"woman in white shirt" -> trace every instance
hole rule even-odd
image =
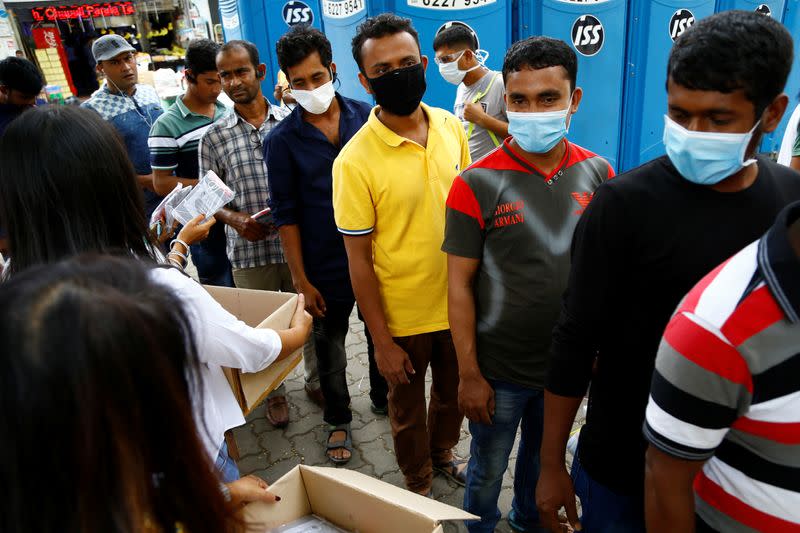
[[[143,197],[127,154],[114,128],[92,111],[70,106],[34,108],[26,112],[10,125],[0,140],[0,226],[7,228],[10,260],[4,275],[10,276],[34,265],[52,263],[81,253],[96,253],[139,258],[145,262],[162,258],[148,232],[144,216]],[[246,422],[222,371],[223,365],[253,373],[301,348],[310,332],[311,320],[300,296],[290,329],[278,331],[251,328],[223,309],[200,285],[178,269],[152,269],[153,279],[181,298],[192,321],[198,356],[203,364],[201,400],[195,397],[195,415],[207,451],[214,460],[228,461],[224,440],[224,432]],[[238,471],[224,468],[226,482],[238,476]]]

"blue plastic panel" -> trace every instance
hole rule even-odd
[[[789,97],[790,101],[785,114],[779,126],[774,133],[766,138],[762,144],[762,150],[769,152],[772,151],[778,151],[790,117],[796,106],[800,104],[800,0],[787,0],[786,3],[783,21],[791,33],[794,39],[794,63],[787,82],[785,92]]]
[[[333,60],[336,64],[338,76],[340,83],[336,85],[340,93],[348,97],[372,103],[372,98],[363,88],[358,79],[358,68],[351,51],[351,42],[357,27],[368,17],[367,0],[322,0],[321,7],[324,31],[332,45],[333,55]]]
[[[237,40],[242,39],[242,34],[241,23],[236,0],[220,0],[219,7],[225,41]]]
[[[625,171],[665,154],[662,140],[664,124],[663,117],[667,113],[666,71],[669,54],[674,40],[697,20],[713,14],[715,5],[715,0],[632,0],[630,7],[631,12],[629,16],[623,138],[620,170]]]
[[[426,75],[427,91],[424,99],[425,103],[452,111],[457,87],[448,83],[441,77],[434,61],[433,40],[437,31],[447,22],[458,20],[468,25],[477,33],[481,48],[489,51],[488,67],[494,70],[501,70],[504,54],[511,43],[512,34],[511,17],[512,13],[511,0],[372,0],[370,14],[389,11],[411,19],[419,35],[422,53],[430,58]]]
[[[259,50],[261,62],[267,64],[267,74],[262,84],[262,88],[265,94],[271,100],[279,69],[275,48],[275,42],[294,24],[310,24],[315,27],[321,29],[321,12],[318,0],[238,0],[238,5],[242,31],[242,38],[253,42]]]
[[[582,87],[584,94],[578,113],[573,117],[568,137],[572,141],[606,158],[614,168],[618,168],[621,135],[623,79],[625,57],[627,2],[623,0],[610,0],[593,3],[555,0],[523,0],[518,18],[520,38],[536,35],[546,35],[570,43],[578,52],[578,86]]]

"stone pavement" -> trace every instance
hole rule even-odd
[[[242,475],[255,474],[270,482],[276,480],[299,464],[318,466],[333,466],[324,454],[324,445],[327,433],[321,409],[311,402],[305,393],[301,363],[286,380],[291,420],[288,428],[274,429],[265,418],[263,405],[250,415],[246,425],[236,429],[235,434],[240,453],[239,467]],[[367,346],[362,324],[353,313],[346,342],[348,361],[347,377],[352,401],[353,420],[352,424],[353,456],[349,463],[341,467],[355,470],[398,486],[403,486],[403,477],[396,463],[388,418],[375,415],[370,410]],[[433,491],[435,499],[458,507],[462,506],[464,489],[438,475],[434,480]],[[504,517],[496,531],[507,533],[511,531],[505,519],[512,501],[513,471],[517,453],[515,446],[499,500],[499,507]],[[468,457],[470,439],[465,420],[456,453],[462,457]],[[450,525],[445,529],[449,532],[466,531],[462,524]],[[580,416],[586,412],[582,408]]]

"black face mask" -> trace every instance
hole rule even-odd
[[[426,89],[425,73],[422,62],[411,66],[394,70],[376,78],[367,78],[377,103],[382,108],[393,114],[401,116],[408,116],[418,108]]]

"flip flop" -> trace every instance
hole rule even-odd
[[[440,473],[458,485],[462,487],[466,485],[466,479],[467,469],[465,466],[460,472],[458,466],[468,464],[468,459],[455,458],[447,463],[440,464],[433,467],[435,471]]]
[[[329,460],[335,464],[346,464],[352,457],[353,451],[350,425],[349,423],[329,427],[328,436],[326,443],[326,451],[330,451],[334,450],[343,449],[347,450],[350,454],[350,456],[346,458],[335,458],[325,453]],[[331,442],[331,435],[338,431],[346,432],[346,438],[343,440],[339,440]]]

